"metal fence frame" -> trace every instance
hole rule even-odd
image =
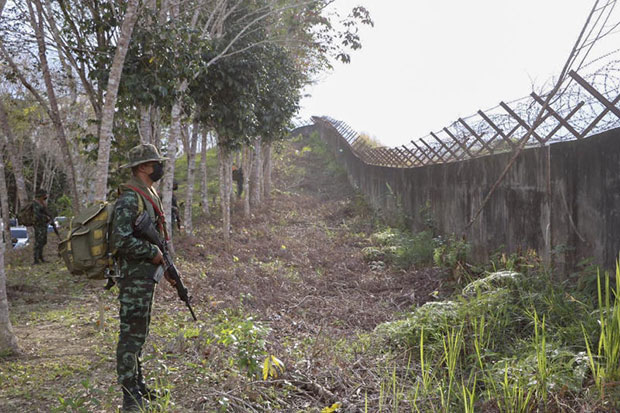
[[[374,147],[367,139],[344,122],[325,116],[312,118],[312,123],[326,125],[336,130],[349,145],[355,155],[367,164],[400,168],[409,168],[460,161],[503,152],[515,151],[525,143],[525,147],[544,146],[556,142],[583,139],[594,134],[620,126],[620,109],[617,105],[620,101],[620,82],[618,77],[604,75],[604,81],[598,89],[595,85],[602,74],[596,73],[587,79],[571,70],[569,86],[564,91],[551,101],[534,128],[535,117],[544,106],[545,96],[532,92],[528,97],[507,103],[502,101],[498,106],[485,112],[481,110],[467,118],[461,118],[437,132],[431,132],[428,136],[397,147]]]

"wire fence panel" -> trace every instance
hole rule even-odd
[[[582,139],[620,126],[620,66],[617,59],[585,78],[574,71],[570,71],[568,84],[545,105],[548,94],[532,92],[529,96],[509,102],[501,102],[498,106],[484,111],[480,110],[471,116],[458,119],[450,125],[408,144],[393,148],[373,146],[368,139],[343,122],[326,116],[311,118],[311,122],[330,126],[335,129],[351,148],[353,153],[367,164],[403,168],[410,168],[458,161],[505,152],[518,151],[522,144],[526,147],[543,146],[558,142]],[[537,117],[544,107],[544,112],[538,120]]]

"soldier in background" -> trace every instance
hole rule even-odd
[[[44,247],[47,242],[48,225],[51,220],[51,215],[47,208],[47,203],[48,195],[46,191],[40,188],[36,193],[33,203],[34,230],[35,234],[34,255],[34,265],[46,262],[44,259],[43,254]]]
[[[178,189],[178,183],[175,178],[175,180],[173,180],[172,207],[172,212],[171,210],[172,218],[172,227],[176,226],[177,230],[181,230],[182,226],[180,217],[180,213],[175,191]]]

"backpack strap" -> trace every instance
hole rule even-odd
[[[140,195],[138,198],[138,214],[140,214],[144,211],[145,207],[143,198]],[[117,190],[117,197],[121,197],[120,196],[122,193],[121,187],[120,186]],[[128,186],[126,185],[121,185],[124,186]]]
[[[141,195],[152,205],[155,212],[160,219],[158,222],[159,229],[165,236],[166,241],[169,241],[169,237],[167,232],[165,216],[161,210],[158,206],[149,195],[148,195],[143,191],[136,187],[129,185],[124,185],[128,188],[132,190]]]

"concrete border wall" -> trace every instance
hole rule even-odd
[[[484,260],[502,245],[509,253],[531,248],[560,268],[571,269],[584,258],[593,257],[595,263],[612,269],[620,247],[620,128],[578,141],[557,143],[546,147],[527,149],[518,158],[473,225],[465,230],[473,215],[511,158],[512,152],[451,163],[414,168],[395,168],[366,165],[354,154],[349,145],[333,127],[320,123],[303,131],[318,130],[322,138],[345,164],[351,183],[362,191],[374,207],[389,211],[396,211],[397,198],[403,211],[410,218],[414,232],[423,229],[424,225],[420,212],[429,202],[431,214],[441,234],[463,235],[472,244],[474,259]]]

